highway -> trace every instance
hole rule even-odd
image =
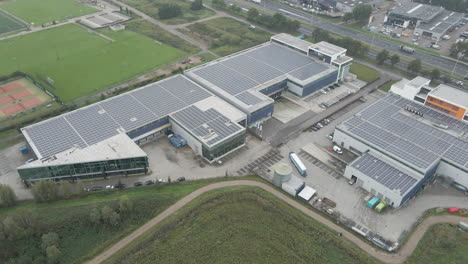
[[[326,30],[338,35],[352,38],[389,51],[411,59],[420,59],[423,63],[437,67],[444,71],[453,72],[463,76],[468,76],[468,66],[464,64],[441,56],[437,56],[427,52],[419,50],[410,55],[399,50],[399,44],[394,42],[377,37],[325,21],[316,17],[311,14],[286,5],[281,4],[273,0],[263,0],[260,6],[244,0],[228,0],[239,6],[242,6],[247,8],[254,7],[258,9],[266,9],[275,12],[281,13],[289,17],[297,20],[303,23]],[[301,28],[300,32],[310,32],[310,29],[305,28]],[[406,63],[402,62],[399,66]]]

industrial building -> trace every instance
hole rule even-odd
[[[286,90],[300,97],[307,96],[342,79],[349,70],[352,59],[344,54],[347,50],[325,42],[314,44],[286,34],[272,36],[271,41],[260,45],[208,63],[191,69],[185,72],[186,76],[236,107],[247,114],[247,126],[252,127],[270,118],[274,108],[274,99],[279,97]]]
[[[246,115],[240,111],[182,75],[177,75],[166,79],[102,101],[23,128],[22,132],[36,160],[18,168],[19,175],[25,181],[45,179],[106,177],[112,175],[124,175],[148,172],[148,161],[146,155],[138,146],[170,130],[182,136],[195,153],[212,162],[244,145],[246,129],[241,124],[245,123]]]
[[[355,179],[357,185],[384,200],[394,207],[401,207],[422,188],[428,180],[436,174],[444,176],[459,186],[468,187],[468,123],[439,111],[429,106],[390,92],[388,95],[355,114],[354,116],[338,125],[335,129],[333,141],[337,144],[350,150],[360,156],[346,167],[344,176],[349,179]],[[415,83],[419,85],[425,82],[419,78]]]
[[[439,41],[446,33],[448,31],[452,29],[463,21],[464,17],[463,13],[454,12],[446,10],[442,6],[437,6],[422,4],[415,2],[409,2],[405,3],[401,3],[388,12],[384,19],[384,22],[400,26],[404,28],[414,28],[414,33],[419,34],[420,36],[432,38]]]
[[[384,3],[384,0],[319,0],[318,2],[321,7],[327,9],[335,9],[341,12],[346,13],[351,13],[354,8],[355,7],[360,4],[365,4],[369,5],[373,8],[376,8],[380,6]]]
[[[415,101],[426,105],[459,119],[468,121],[468,93],[456,88],[444,84],[440,84],[436,88],[429,86],[430,80],[419,76],[411,80],[403,79],[392,85],[390,92],[401,96],[407,99]]]

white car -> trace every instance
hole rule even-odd
[[[333,150],[338,154],[343,154],[343,152],[341,148],[335,145],[334,147],[333,145]]]
[[[461,86],[465,85],[464,84],[462,81],[458,81],[455,83]]]
[[[108,190],[114,189],[114,186],[112,185],[107,185],[106,188]]]

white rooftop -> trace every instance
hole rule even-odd
[[[446,101],[454,104],[463,108],[468,109],[468,93],[450,86],[444,84],[440,84],[440,85],[430,92],[429,95],[432,96],[442,99]]]
[[[316,191],[316,190],[308,186],[306,186],[299,192],[298,196],[306,201],[308,201],[315,195]]]
[[[275,40],[280,42],[287,43],[287,44],[295,47],[306,52],[307,52],[312,43],[309,42],[285,33],[281,33],[271,37],[272,40]]]
[[[330,56],[333,56],[345,53],[346,51],[347,50],[343,48],[333,44],[323,41],[316,43],[311,45],[311,48],[322,53],[326,54]]]
[[[47,158],[41,160],[37,160],[19,167],[19,169],[47,166],[51,166],[101,161],[108,160],[114,160],[139,157],[145,157],[148,155],[135,143],[125,134],[118,134],[95,144],[82,148],[76,146]]]

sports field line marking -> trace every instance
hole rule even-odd
[[[193,200],[206,192],[220,188],[236,186],[251,186],[258,187],[269,192],[281,200],[329,228],[339,233],[367,253],[381,261],[388,263],[402,263],[412,254],[421,239],[430,226],[441,223],[448,223],[455,224],[461,221],[467,221],[466,217],[450,215],[435,216],[431,216],[422,221],[402,248],[396,253],[387,253],[377,249],[363,241],[354,234],[324,217],[301,204],[292,198],[280,192],[271,186],[260,182],[248,180],[237,180],[233,181],[215,183],[205,186],[189,194],[171,206],[139,228],[87,263],[88,264],[98,264],[103,262],[113,255],[127,246],[134,240],[145,233],[178,210]]]

